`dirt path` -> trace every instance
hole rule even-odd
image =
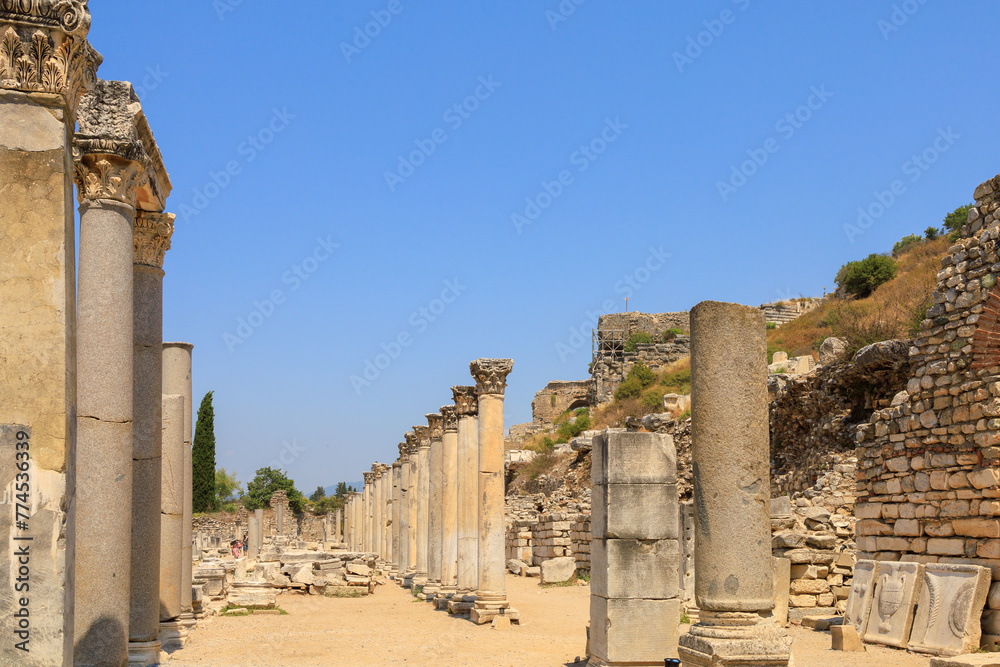
[[[501,632],[458,619],[415,600],[392,583],[379,587],[373,597],[346,599],[284,594],[277,598],[288,616],[213,617],[193,633],[187,648],[175,653],[169,664],[175,667],[338,667],[380,666],[487,667],[566,667],[585,656],[585,628],[589,619],[589,586],[540,588],[536,578],[507,578],[509,598],[522,617],[523,625]],[[793,627],[795,667],[926,667],[929,658],[894,650],[870,647],[867,653],[832,653],[829,634]]]

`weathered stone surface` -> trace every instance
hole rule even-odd
[[[875,587],[869,619],[862,639],[867,643],[876,643],[905,648],[913,622],[914,607],[921,590],[923,565],[915,563],[879,562],[875,576]]]
[[[846,624],[852,625],[859,637],[864,635],[870,613],[874,590],[874,576],[876,565],[875,561],[861,560],[856,563],[854,567],[853,579],[844,616]]]
[[[647,541],[643,540],[595,539],[591,543],[592,552],[591,585],[592,594],[608,598],[630,598],[667,599],[677,597],[679,588],[679,548],[676,540]]]
[[[610,665],[623,664],[661,664],[664,658],[677,656],[680,614],[680,600],[609,599],[591,595],[591,618],[606,619],[606,623],[591,626],[589,649],[592,655]]]
[[[791,574],[791,565],[789,560],[784,558],[773,558],[774,592],[774,600],[775,606],[773,612],[773,616],[780,625],[787,626],[788,620]]]
[[[820,346],[819,355],[819,362],[823,365],[839,361],[844,357],[847,349],[847,340],[835,337],[827,337]]]
[[[993,653],[980,654],[962,655],[957,657],[943,658],[932,658],[929,667],[1000,667],[1000,655]]]
[[[929,563],[924,566],[923,581],[908,648],[912,650],[940,655],[955,655],[977,650],[980,644],[981,631],[980,618],[990,585],[990,570],[976,566]]]
[[[677,540],[678,534],[678,499],[676,483],[644,484],[616,484],[596,484],[592,489],[592,533],[594,538],[646,539],[650,540],[669,539]]]
[[[859,652],[865,650],[854,626],[850,624],[830,626],[832,644],[831,648],[836,651]]]
[[[654,434],[653,440],[648,439],[649,434],[610,429],[594,437],[592,484],[597,485],[620,484],[676,484],[677,476],[676,451],[671,437],[660,433]]]
[[[560,557],[543,561],[541,564],[541,585],[566,582],[574,576],[576,571],[576,562],[574,558],[570,557]]]

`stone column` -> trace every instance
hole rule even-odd
[[[342,526],[343,518],[343,509],[336,509],[335,518],[334,536],[335,542],[339,547],[343,542]]]
[[[384,542],[385,518],[384,519],[385,501],[384,491],[385,469],[382,463],[377,465],[374,487],[373,489],[374,497],[373,517],[374,523],[374,550],[382,561],[385,562]]]
[[[162,292],[164,254],[170,247],[174,215],[141,212],[136,218],[134,228],[133,284],[134,288],[133,353],[133,484],[131,530],[131,590],[129,634],[129,660],[134,664],[145,665],[158,664],[160,645],[158,638],[160,616],[159,594],[162,439]]]
[[[277,537],[282,537],[284,534],[284,515],[283,517],[284,508],[283,504],[279,504],[274,507],[276,529]]]
[[[443,500],[442,491],[443,456],[443,416],[437,412],[425,415],[429,425],[431,442],[428,458],[428,546],[427,550],[428,564],[428,581],[423,590],[423,598],[429,601],[435,598],[441,586],[442,554],[442,544],[443,540],[442,525]]]
[[[457,526],[458,504],[458,438],[457,427],[458,419],[454,405],[441,407],[440,412],[443,418],[441,494],[441,532],[442,536],[441,559],[441,585],[435,602],[436,608],[447,609],[448,601],[452,599],[458,590],[458,539]]]
[[[405,587],[412,588],[412,580],[416,572],[418,520],[417,522],[419,487],[419,439],[414,431],[408,431],[404,436],[407,443],[407,463],[409,470],[409,478],[407,507],[408,519],[407,523],[408,527],[406,580]]]
[[[383,483],[383,545],[384,559],[388,567],[392,563],[393,559],[392,543],[393,521],[393,478],[394,472],[392,464],[384,466]]]
[[[429,514],[430,470],[430,459],[431,437],[430,428],[426,426],[414,426],[413,430],[418,439],[417,462],[417,479],[416,554],[416,568],[412,585],[423,587],[428,583]]]
[[[0,222],[0,356],[3,360],[0,376],[0,442],[10,461],[0,469],[0,487],[13,490],[0,500],[0,532],[6,539],[0,554],[0,572],[17,572],[20,546],[30,541],[30,551],[43,556],[31,559],[31,597],[20,596],[10,575],[0,585],[0,664],[72,664],[74,644],[74,464],[72,453],[77,444],[76,239],[72,202],[73,180],[72,140],[78,97],[94,84],[101,57],[86,40],[91,18],[85,2],[79,0],[58,6],[54,0],[4,4],[0,22],[4,43],[0,56],[0,132],[0,183],[3,189]],[[28,520],[17,516],[15,484],[27,482]],[[27,611],[31,619],[30,635],[20,625],[15,613]],[[101,643],[103,627],[94,626],[94,642]],[[29,470],[17,470],[14,452],[25,452],[16,460]]]
[[[264,543],[264,510],[259,508],[254,510],[254,516],[257,538],[258,549],[262,550]]]
[[[260,547],[259,534],[256,517],[251,515],[248,519],[248,547],[247,554],[250,559],[257,559],[260,552]]]
[[[181,619],[185,626],[189,628],[195,625],[191,597],[192,589],[192,521],[193,517],[191,441],[192,437],[192,356],[193,344],[170,342],[163,344],[163,394],[181,394],[185,398],[184,431],[183,497],[182,550],[181,587],[182,604]]]
[[[735,304],[702,301],[690,311],[692,350],[692,452],[696,511],[695,564],[695,593],[701,621],[680,639],[679,653],[684,665],[787,665],[790,658],[790,640],[771,614],[774,606],[769,501],[770,495],[769,430],[765,320],[762,310]]]
[[[363,534],[362,549],[366,552],[372,551],[372,520],[371,516],[372,510],[372,487],[374,480],[374,474],[371,470],[363,472],[364,483],[362,491]]]
[[[470,363],[470,370],[477,383],[479,422],[479,489],[480,511],[479,536],[479,581],[475,603],[470,618],[476,625],[491,621],[499,615],[509,615],[512,620],[517,620],[517,613],[509,607],[506,594],[505,570],[505,518],[504,436],[503,403],[507,375],[511,372],[513,363],[511,359],[478,359]]]
[[[676,452],[672,438],[667,434],[627,432],[617,429],[609,429],[593,438],[591,574],[590,643],[591,662],[596,665],[659,665],[666,658],[676,658],[680,618],[677,471]]]
[[[400,503],[399,520],[400,524],[399,537],[398,580],[401,586],[407,587],[407,576],[409,569],[410,514],[409,509],[411,496],[410,483],[411,485],[409,454],[409,445],[405,442],[398,445],[400,456]]]
[[[402,482],[402,464],[400,459],[392,464],[392,479],[391,532],[390,536],[391,542],[391,561],[390,574],[394,577],[400,573],[401,526]],[[402,445],[400,445],[400,453],[402,459]]]
[[[77,404],[75,598],[75,661],[77,665],[119,664],[128,660],[131,547],[131,512],[111,508],[132,508],[133,328],[133,233],[138,187],[149,162],[136,131],[137,98],[128,83],[99,81],[95,89],[81,100],[78,121],[80,128],[74,151],[80,204],[80,229],[77,340]]]
[[[161,538],[159,584],[159,629],[158,638],[164,649],[182,647],[187,633],[180,621],[182,599],[181,590],[183,501],[184,433],[184,397],[180,395],[164,395],[162,400],[161,514],[160,519]]]
[[[478,586],[479,528],[479,460],[478,427],[478,399],[475,386],[456,386],[452,388],[457,416],[458,466],[458,591],[449,604],[449,612],[458,615],[468,615],[474,606],[475,592]]]
[[[344,527],[345,543],[344,548],[350,550],[354,550],[354,536],[355,532],[354,511],[354,494],[352,493],[347,496],[345,503],[345,518]]]

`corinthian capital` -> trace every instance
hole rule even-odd
[[[416,436],[419,448],[429,447],[431,438],[431,430],[429,426],[414,426],[412,429]]]
[[[365,486],[369,485],[373,482],[375,475],[374,471],[363,471],[363,477]]]
[[[73,144],[80,200],[109,199],[121,201],[138,209],[157,212],[162,211],[172,186],[163,164],[162,157],[145,117],[139,100],[131,84],[127,82],[98,81],[93,90],[81,98],[78,114],[78,131]]]
[[[406,452],[409,456],[416,452],[419,445],[419,439],[414,431],[409,431],[404,434],[404,438],[406,442]]]
[[[457,423],[458,419],[455,406],[443,406],[440,408],[440,412],[443,417],[443,428],[444,432],[453,432],[457,431]]]
[[[459,417],[466,416],[475,416],[478,412],[478,404],[476,386],[454,386],[451,388],[453,396],[456,412]]]
[[[431,439],[441,439],[443,432],[443,416],[438,413],[429,413],[424,416],[427,420]]]
[[[141,211],[136,215],[133,227],[134,251],[134,264],[148,266],[162,269],[165,252],[170,249],[175,217],[173,214],[145,212]]]
[[[506,377],[512,370],[513,363],[512,359],[490,359],[480,358],[470,363],[470,371],[477,383],[476,387],[478,394],[492,394],[503,395],[506,385]]]
[[[0,0],[0,88],[25,92],[40,92],[62,95],[71,117],[81,95],[96,83],[96,71],[103,59],[86,40],[90,25],[90,13],[87,7],[87,0]]]

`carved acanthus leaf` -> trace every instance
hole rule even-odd
[[[454,386],[451,388],[453,395],[456,412],[459,417],[466,416],[474,416],[478,414],[478,402],[476,386]]]
[[[162,269],[166,251],[170,249],[175,217],[173,214],[155,213],[140,211],[136,216],[133,228],[134,250],[134,264],[149,266]]]
[[[506,377],[512,371],[513,359],[487,359],[481,358],[470,363],[470,371],[477,383],[476,387],[479,394],[494,394],[503,395],[506,385]]]

